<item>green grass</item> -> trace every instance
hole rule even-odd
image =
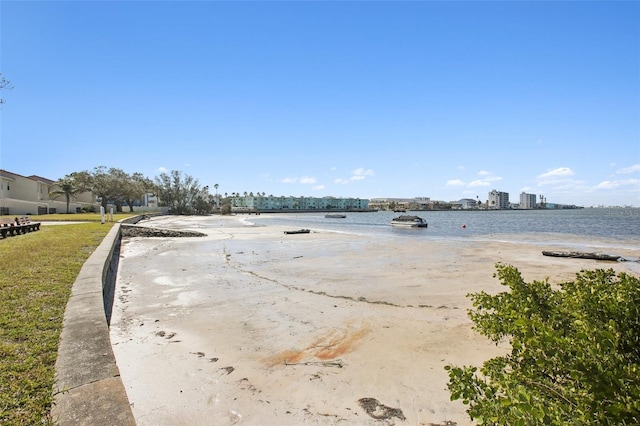
[[[52,424],[50,413],[53,396],[53,388],[58,344],[65,308],[74,282],[84,262],[101,242],[113,224],[101,224],[99,214],[97,222],[56,226],[43,226],[36,232],[0,239],[0,425],[21,425]],[[75,220],[89,220],[80,215],[60,215]],[[32,220],[42,220],[37,215]],[[48,220],[55,215],[46,215]]]

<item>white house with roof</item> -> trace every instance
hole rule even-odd
[[[463,198],[456,202],[451,202],[453,203],[451,204],[456,206],[456,208],[467,210],[465,209],[475,209],[478,207],[477,200],[468,198]]]
[[[0,169],[0,215],[16,215],[62,213],[67,213],[67,204],[65,194],[50,199],[49,194],[60,189],[55,181],[35,175],[26,176]],[[71,197],[69,208],[70,213],[80,212],[84,209],[90,211],[97,211],[100,208],[91,192],[85,192]]]

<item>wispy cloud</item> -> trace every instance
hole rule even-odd
[[[162,173],[167,173],[168,171],[168,169],[166,167],[160,166],[158,169],[159,172]]]
[[[346,178],[338,178],[334,180],[334,183],[339,184],[347,184],[356,181],[360,181],[365,179],[368,177],[375,176],[374,170],[370,169],[359,168],[354,170],[353,170],[350,177],[345,179]]]
[[[452,179],[447,181],[446,186],[455,186],[457,187],[464,186],[468,188],[489,187],[495,182],[501,181],[502,177],[494,175],[492,172],[482,170],[478,172],[479,179],[476,179],[469,182],[468,183],[460,179]]]
[[[470,188],[479,187],[487,187],[491,185],[490,182],[487,181],[482,179],[478,179],[473,181],[466,185]]]
[[[640,179],[624,179],[626,180],[604,181],[595,186],[596,191],[602,189],[607,190],[618,189],[628,187],[635,187],[636,190],[640,184]]]
[[[632,166],[620,169],[616,171],[616,174],[630,174],[640,172],[640,164],[634,164]]]
[[[313,187],[312,186],[312,190],[317,191],[323,190],[325,189],[325,185],[318,185]]]
[[[302,184],[313,184],[317,183],[317,181],[314,177],[310,177],[305,176],[301,177],[287,177],[282,179],[280,183],[291,184],[299,183]]]
[[[589,188],[584,181],[575,180],[573,177],[575,174],[573,170],[567,167],[560,167],[542,173],[537,176],[538,182],[536,187],[548,187],[547,191],[568,192],[572,191],[579,192],[583,192]]]
[[[555,169],[554,169],[541,174],[537,176],[539,180],[540,179],[551,179],[560,177],[564,177],[573,176],[574,174],[573,170],[567,167],[560,167]]]
[[[372,169],[368,169],[358,168],[352,172],[353,176],[363,176],[361,177],[370,176],[374,176],[375,174],[373,170]]]
[[[502,180],[503,178],[499,176],[494,175],[493,173],[489,171],[482,170],[478,172],[478,176],[480,176],[480,179],[473,180],[466,186],[470,188],[481,187],[486,187],[490,186],[494,183]]]

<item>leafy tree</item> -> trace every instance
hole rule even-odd
[[[101,199],[101,205],[106,211],[108,202],[119,199],[119,192],[118,178],[121,174],[121,170],[113,168],[108,169],[104,166],[99,166],[90,171],[84,171],[72,173],[72,175],[85,189],[92,191],[95,196]]]
[[[136,201],[142,201],[145,195],[150,192],[153,192],[155,188],[153,181],[139,173],[134,173],[125,177],[125,181],[122,189],[121,190],[121,195],[124,202],[129,206],[130,212],[133,212],[133,206]]]
[[[517,269],[510,265],[496,264],[497,278],[511,290],[493,295],[482,292],[469,295],[475,309],[468,311],[475,329],[495,342],[507,339],[511,347],[511,353],[486,361],[480,370],[470,366],[460,368],[449,365],[445,367],[449,372],[449,388],[452,400],[462,399],[469,406],[467,413],[480,424],[506,425],[565,424],[640,425],[640,279],[624,273],[617,274],[612,270],[580,271],[573,282],[562,283],[556,290],[546,280],[526,283]]]
[[[184,175],[179,171],[173,170],[170,174],[162,173],[156,178],[156,188],[161,202],[168,207],[170,212],[176,214],[192,214],[195,210],[194,202],[201,193],[198,180],[188,175]]]
[[[59,189],[49,192],[49,198],[55,199],[56,198],[64,195],[66,200],[66,213],[69,214],[70,212],[70,204],[71,198],[77,194],[85,191],[84,187],[75,179],[73,175],[68,175],[63,178],[57,181],[56,184]]]
[[[205,186],[195,197],[193,203],[193,207],[195,211],[195,214],[206,214],[210,213],[214,210],[215,204],[215,200],[214,196],[209,193],[209,187]]]
[[[123,204],[127,204],[132,212],[135,201],[140,201],[146,193],[153,191],[155,187],[153,181],[139,173],[128,174],[122,170],[117,168],[107,168],[104,166],[99,166],[90,171],[75,172],[70,175],[74,180],[83,190],[92,191],[97,197],[101,199],[101,204],[106,210],[109,202],[115,204],[117,212],[121,212]]]

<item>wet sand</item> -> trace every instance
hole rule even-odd
[[[580,269],[609,268],[628,272],[626,264],[542,256],[540,244],[491,241],[416,241],[409,245],[375,238],[323,231],[286,236],[281,228],[248,226],[236,217],[207,218],[210,228],[202,229],[202,218],[165,217],[148,221],[146,225],[206,232],[207,238],[128,238],[123,241],[111,327],[112,344],[137,424],[144,425],[253,425],[344,424],[471,425],[462,402],[450,402],[444,365],[476,365],[507,350],[505,344],[498,347],[473,331],[466,312],[471,306],[466,294],[482,290],[493,293],[504,289],[493,276],[496,261],[516,265],[526,281],[549,278],[552,283],[573,279]],[[566,248],[588,247],[589,241],[571,241]],[[638,254],[615,249],[615,241],[610,242],[611,251],[632,257]]]

